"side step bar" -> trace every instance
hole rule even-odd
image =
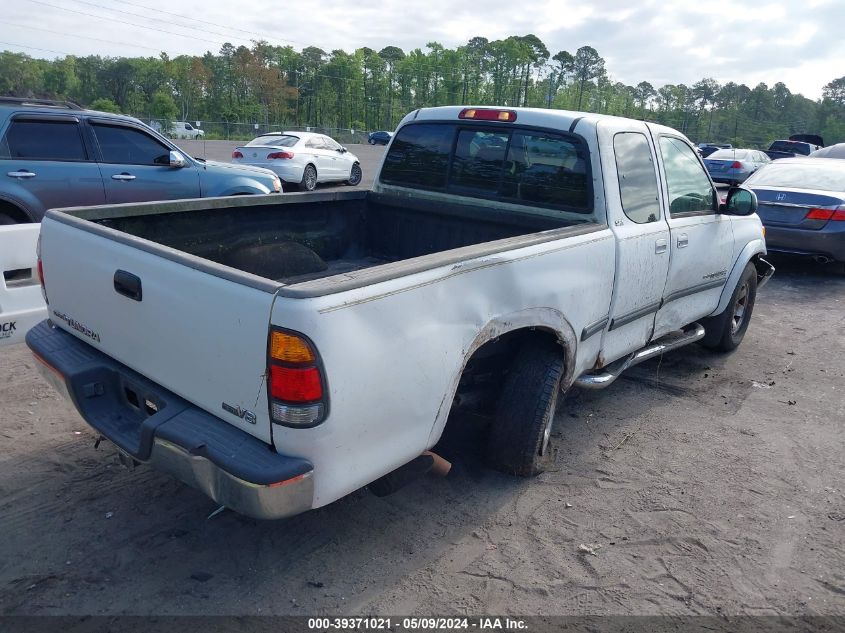
[[[613,383],[623,372],[631,367],[650,359],[702,339],[706,333],[704,327],[697,322],[688,326],[683,330],[669,334],[625,358],[618,360],[602,369],[599,373],[584,374],[576,380],[574,384],[580,387],[588,389],[602,389]]]

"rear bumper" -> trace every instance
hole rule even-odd
[[[279,164],[265,165],[256,165],[272,171],[281,179],[283,183],[292,184],[297,184],[302,181],[304,172],[304,165]]]
[[[313,467],[307,460],[277,454],[267,444],[191,404],[46,321],[42,321],[27,333],[26,341],[38,361],[38,369],[53,386],[71,400],[87,423],[131,458],[166,473],[201,491],[218,503],[245,515],[260,519],[276,519],[291,516],[311,509],[313,501]]]
[[[800,255],[815,256],[821,255],[839,261],[845,261],[845,222],[829,222],[824,228],[817,230],[802,229],[773,226],[766,226],[766,233],[765,238],[767,250],[771,252],[780,252]]]

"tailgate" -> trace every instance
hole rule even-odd
[[[258,288],[202,270],[206,261],[186,255],[179,262],[180,252],[121,234],[114,240],[98,225],[90,224],[93,232],[79,227],[90,223],[50,213],[42,223],[41,252],[50,316],[54,323],[97,349],[208,412],[268,443],[272,440],[265,381],[268,324],[274,295],[271,290]],[[140,297],[131,298],[126,294],[133,294],[140,283]],[[255,413],[240,417],[237,412]],[[165,256],[150,252],[159,249]]]

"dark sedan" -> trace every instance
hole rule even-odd
[[[758,213],[766,230],[766,243],[769,250],[812,256],[821,262],[845,261],[845,161],[826,158],[787,158],[773,162],[762,168],[745,182],[745,186],[756,193],[758,200]]]
[[[388,131],[377,131],[369,133],[368,138],[368,143],[372,145],[380,144],[383,145],[387,145],[392,138],[393,134]]]

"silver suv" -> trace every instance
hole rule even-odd
[[[69,102],[0,97],[0,225],[40,221],[47,209],[52,208],[186,198],[281,193],[281,180],[272,172],[262,168],[239,166],[189,157],[168,140],[135,118],[88,110]]]

